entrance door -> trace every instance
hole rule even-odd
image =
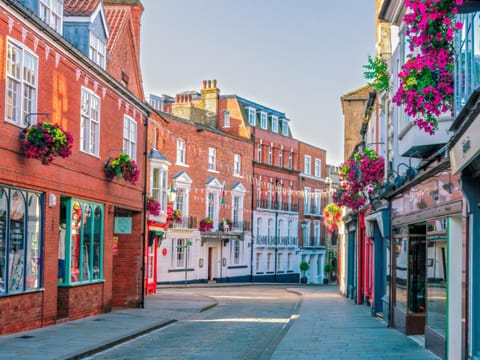
[[[213,256],[213,249],[214,248],[210,247],[208,249],[208,281],[213,280],[212,267],[212,266],[213,260],[212,262]]]

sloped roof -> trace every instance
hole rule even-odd
[[[108,25],[109,26],[110,34],[107,45],[107,49],[111,49],[121,33],[121,31],[131,20],[131,13],[130,8],[126,7],[108,6],[105,9],[105,14]],[[138,46],[135,43],[134,46]]]
[[[101,0],[64,0],[64,16],[88,16],[92,15],[95,10],[98,6]]]

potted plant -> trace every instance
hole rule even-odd
[[[331,273],[333,270],[333,265],[329,262],[328,261],[325,265],[325,269],[324,267],[326,277],[324,279],[324,283],[328,283],[330,278]]]
[[[220,231],[221,230],[225,232],[230,231],[232,228],[232,221],[229,219],[224,219],[222,222]]]
[[[173,219],[178,223],[181,223],[182,221],[182,211],[178,209],[175,209],[172,214]]]
[[[43,165],[49,165],[57,155],[63,158],[69,157],[72,153],[73,138],[70,132],[66,131],[59,125],[46,122],[40,122],[36,124],[29,126],[20,132],[20,140],[25,151],[25,155],[29,158],[40,159]]]
[[[160,215],[161,206],[159,202],[153,197],[148,197],[147,200],[147,210],[149,214],[153,216],[157,216]]]
[[[213,225],[213,220],[208,217],[206,217],[200,221],[200,231],[209,231],[212,229]]]
[[[135,185],[138,180],[140,172],[138,168],[137,163],[129,157],[129,155],[125,153],[121,153],[115,158],[110,158],[105,162],[104,169],[106,175],[109,180],[115,178],[119,179],[121,176],[126,181],[134,185]]]
[[[302,261],[299,266],[302,274],[301,279],[301,283],[306,284],[308,280],[307,276],[306,275],[306,271],[310,270],[309,269],[309,263],[305,261]]]
[[[388,66],[384,59],[380,57],[374,57],[368,56],[368,64],[363,66],[365,68],[364,77],[369,81],[368,85],[375,88],[377,91],[382,92],[389,90],[389,86],[390,76],[388,70]]]

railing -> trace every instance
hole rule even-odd
[[[294,246],[298,244],[298,238],[296,237],[288,236],[284,236],[278,237],[266,235],[258,235],[260,236],[256,236],[256,241],[254,242],[258,245],[279,246]]]
[[[304,239],[303,247],[313,247],[326,246],[326,239],[321,237],[320,238],[311,236],[313,237],[311,237]]]
[[[256,207],[259,208],[265,209],[278,210],[296,212],[298,211],[298,204],[296,204],[285,202],[270,201],[270,202],[266,199],[262,199],[258,200],[257,198],[256,203]]]
[[[193,216],[183,216],[177,218],[172,221],[171,226],[172,228],[183,229],[193,229],[197,227],[197,218]]]

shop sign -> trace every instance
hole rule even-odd
[[[463,169],[480,154],[480,138],[478,135],[480,132],[480,116],[477,116],[473,121],[471,125],[465,132],[457,141],[451,148],[449,153],[451,162],[452,172],[454,175]]]
[[[119,234],[131,234],[132,232],[132,218],[130,217],[115,217],[114,220],[114,233]]]

